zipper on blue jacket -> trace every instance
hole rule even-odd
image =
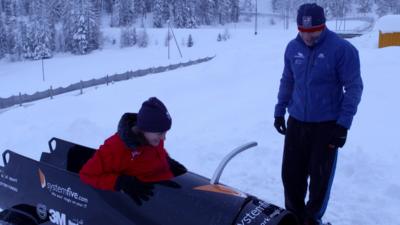
[[[308,83],[308,77],[310,69],[311,66],[312,68],[313,60],[314,57],[313,57],[315,50],[314,52],[314,47],[308,49],[310,49],[310,52],[308,56],[308,60],[306,69],[304,82],[305,84],[305,97],[304,114],[304,121],[308,121],[308,114],[307,110],[308,98],[308,86],[307,81]]]

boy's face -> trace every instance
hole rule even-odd
[[[166,133],[168,132],[164,131],[166,132],[143,132],[144,136],[149,144],[152,146],[156,146],[155,147],[159,145],[161,141],[166,139]]]

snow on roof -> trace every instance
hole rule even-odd
[[[375,30],[382,31],[380,32],[387,33],[400,32],[400,15],[387,15],[382,17],[377,20],[375,26]]]

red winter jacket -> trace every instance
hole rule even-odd
[[[115,184],[118,176],[123,174],[136,177],[140,180],[146,182],[153,182],[170,179],[174,176],[171,171],[167,159],[168,154],[165,149],[163,141],[156,147],[148,145],[142,144],[141,137],[131,131],[131,127],[136,123],[136,114],[130,113],[126,113],[121,119],[117,133],[107,139],[91,159],[84,165],[79,174],[82,181],[96,188],[104,190],[114,190]]]

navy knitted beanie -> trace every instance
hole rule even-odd
[[[150,97],[147,101],[143,102],[142,106],[139,111],[137,117],[137,127],[141,130],[147,132],[163,132],[168,131],[171,127],[172,121],[167,109],[161,101],[155,97]]]
[[[318,5],[314,3],[307,3],[302,5],[301,5],[298,10],[297,19],[297,23],[299,31],[304,32],[313,32],[322,30],[325,26],[326,18],[325,20],[324,9]]]

